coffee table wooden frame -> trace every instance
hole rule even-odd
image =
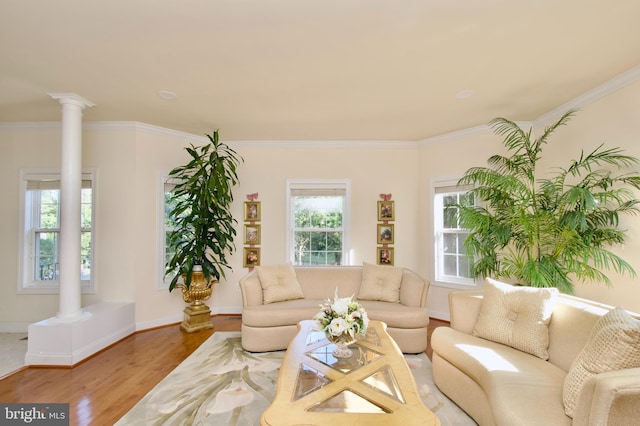
[[[314,350],[330,344],[326,339],[322,338],[315,342],[308,342],[308,336],[315,330],[315,321],[307,320],[298,324],[299,331],[288,347],[280,369],[275,399],[261,417],[261,424],[265,426],[304,425],[361,425],[366,426],[385,425],[440,425],[439,418],[423,404],[413,377],[405,360],[397,345],[386,331],[386,323],[371,320],[369,327],[379,339],[374,343],[361,339],[356,344],[372,350],[382,355],[369,363],[347,373],[331,367],[309,355]],[[346,390],[350,391],[383,409],[385,413],[322,412],[310,411],[320,403]],[[363,383],[362,380],[382,369],[391,370],[400,389],[402,402]],[[294,396],[301,364],[316,370],[331,381],[297,399]]]

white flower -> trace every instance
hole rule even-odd
[[[343,299],[336,299],[332,305],[332,309],[337,315],[342,316],[346,315],[348,311],[348,306],[350,302],[350,299],[346,298],[341,298]]]
[[[348,326],[347,322],[342,318],[334,318],[331,322],[329,326],[329,331],[331,335],[336,336],[340,336],[346,329],[347,331]]]

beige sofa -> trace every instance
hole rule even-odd
[[[407,269],[373,265],[358,266],[320,267],[294,267],[295,275],[302,291],[302,298],[264,304],[265,298],[258,271],[253,271],[239,281],[242,297],[243,306],[242,321],[242,345],[245,350],[259,352],[285,349],[297,332],[297,323],[302,320],[311,319],[319,312],[321,303],[328,299],[333,299],[337,286],[339,298],[352,296],[362,304],[370,319],[383,321],[388,325],[387,331],[404,353],[417,353],[425,351],[427,346],[427,327],[429,319],[426,303],[429,283],[413,272]],[[396,271],[401,275],[398,303],[383,301],[358,299],[363,278],[363,267],[373,271],[380,267],[389,272]]]
[[[596,374],[577,385],[570,418],[565,412],[569,376],[575,380],[579,367],[591,357],[597,362],[602,358],[626,356],[610,343],[600,352],[590,352],[604,330],[610,330],[601,318],[614,308],[575,297],[558,294],[548,325],[548,361],[509,346],[482,338],[473,335],[481,308],[485,290],[451,292],[449,298],[451,321],[451,328],[442,327],[435,330],[431,338],[433,353],[433,373],[436,385],[481,425],[623,425],[640,424],[640,367]],[[637,362],[639,323],[631,324],[633,330],[623,333],[622,340],[630,338]],[[629,316],[631,322],[637,321]]]

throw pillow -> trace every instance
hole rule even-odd
[[[615,308],[598,319],[588,338],[585,346],[575,359],[565,379],[563,390],[563,401],[566,415],[573,418],[574,410],[583,385],[591,377],[597,374],[605,372],[640,367],[640,321],[633,318],[626,310],[619,308]]]
[[[382,266],[370,264],[363,262],[363,268],[362,279],[358,294],[358,299],[362,300],[381,301],[395,303],[400,303],[400,287],[404,269],[390,266]]]
[[[558,293],[557,288],[537,288],[513,286],[487,278],[482,302],[478,318],[473,331],[473,335],[507,345],[545,360],[549,358],[548,351],[549,340],[548,327]]]
[[[304,294],[296,276],[295,271],[291,265],[275,265],[273,266],[259,266],[255,268],[257,272],[263,292],[263,303],[266,304],[277,302],[304,298]]]

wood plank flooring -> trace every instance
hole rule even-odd
[[[182,333],[178,324],[133,334],[72,368],[46,367],[26,368],[0,381],[0,403],[43,403],[68,402],[70,406],[70,425],[112,425],[129,410],[161,380],[214,333],[210,329],[190,334]],[[240,331],[241,317],[237,315],[213,316],[214,330],[219,331]],[[435,327],[448,326],[448,322],[432,319],[429,328],[429,337]],[[431,359],[430,344],[425,354]]]

